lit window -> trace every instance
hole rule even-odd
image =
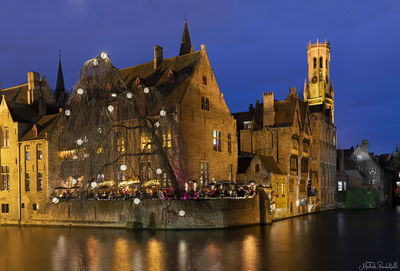
[[[42,173],[38,172],[37,177],[37,190],[38,192],[42,191],[42,187],[43,183],[42,178]]]
[[[172,132],[171,128],[168,128],[162,132],[162,146],[165,147],[172,147]]]
[[[222,152],[221,151],[221,131],[213,130],[213,147],[214,151]]]
[[[30,150],[29,146],[25,146],[25,159],[26,161],[30,161]]]
[[[345,180],[343,183],[343,190],[346,191],[346,187],[347,183]]]
[[[204,110],[209,111],[209,98],[207,98],[203,96],[201,98],[201,109]]]
[[[39,205],[34,203],[33,206],[33,210],[38,210],[39,209]]]
[[[9,190],[9,182],[10,178],[9,171],[9,166],[2,166],[1,169],[1,173],[2,177],[1,182],[2,180],[1,186],[1,190]]]
[[[39,144],[37,146],[37,160],[42,160],[43,156],[42,150],[42,146],[43,145]]]
[[[9,132],[8,128],[4,128],[6,129],[3,129],[2,134],[3,141],[2,142],[2,147],[9,147]]]
[[[151,149],[151,139],[146,133],[142,133],[141,140],[141,150],[144,151],[150,151]]]
[[[125,180],[125,173],[121,168],[121,164],[116,164],[115,167],[116,179],[118,183]]]
[[[204,161],[200,162],[200,170],[201,180],[202,180],[204,184],[208,183],[209,179],[209,163]]]
[[[232,164],[229,164],[228,167],[228,178],[231,182],[232,180]]]
[[[150,162],[146,161],[141,161],[141,166],[140,171],[141,169],[141,175],[142,183],[146,182],[147,181],[151,180],[152,176],[152,171]]]
[[[338,191],[342,191],[343,189],[343,182],[342,181],[338,181]]]
[[[125,152],[125,144],[124,137],[120,136],[119,138],[118,136],[117,143],[117,151],[120,152]]]
[[[285,194],[284,187],[284,183],[281,183],[281,195],[284,196]]]

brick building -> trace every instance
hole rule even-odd
[[[0,216],[1,223],[18,223],[29,217],[48,201],[49,192],[47,184],[48,180],[48,141],[47,134],[51,129],[58,112],[53,95],[45,77],[40,78],[38,73],[28,71],[28,82],[18,86],[0,90],[1,97],[0,112],[1,145],[0,149],[1,179],[0,202],[2,209]]]

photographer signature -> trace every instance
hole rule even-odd
[[[390,262],[386,262],[380,261],[376,262],[372,261],[365,261],[360,267],[359,265],[359,270],[399,270],[397,262],[392,263]]]

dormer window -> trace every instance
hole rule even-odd
[[[32,129],[33,131],[33,137],[37,137],[37,128],[35,124]]]
[[[171,70],[169,73],[168,78],[169,76],[169,84],[173,85],[174,83],[175,85],[175,76],[173,71]]]
[[[208,77],[204,76],[203,75],[202,80],[203,85],[207,85],[207,78]]]

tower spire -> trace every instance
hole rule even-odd
[[[396,144],[395,155],[397,156],[399,153],[398,148],[398,144]]]
[[[66,100],[66,96],[65,87],[62,69],[61,60],[61,46],[59,49],[59,61],[57,77],[56,88],[54,92],[55,97],[57,105],[61,107],[65,105],[64,104]]]
[[[192,44],[191,45],[190,37],[187,24],[187,20],[185,19],[183,35],[182,36],[182,40],[181,42],[179,55],[182,55],[190,53],[193,51]]]

